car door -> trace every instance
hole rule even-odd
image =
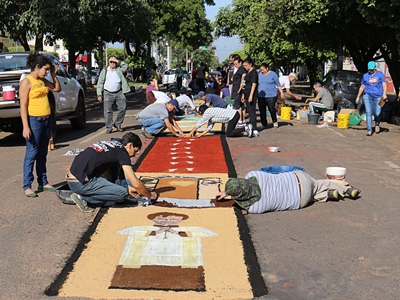
[[[69,112],[75,110],[76,96],[76,84],[77,84],[76,80],[70,77],[64,67],[56,58],[52,58],[53,64],[57,63],[59,68],[56,74],[61,86],[61,91],[54,94],[56,102],[56,112]],[[47,78],[52,82],[52,79]]]

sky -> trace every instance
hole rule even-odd
[[[213,42],[213,46],[216,46],[216,54],[221,62],[228,58],[231,53],[237,50],[241,50],[243,47],[238,37],[222,37]],[[214,22],[215,17],[220,8],[220,7],[224,7],[231,4],[232,0],[213,0],[217,4],[213,6],[206,6],[206,12],[207,18]]]

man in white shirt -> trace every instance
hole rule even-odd
[[[282,89],[284,89],[287,94],[297,100],[301,100],[301,97],[297,96],[290,91],[290,86],[293,81],[297,80],[298,76],[293,72],[288,75],[279,77],[279,81],[281,85]]]
[[[108,134],[112,133],[112,127],[114,126],[118,132],[123,132],[122,125],[126,111],[126,98],[124,93],[128,93],[130,89],[123,73],[127,70],[128,66],[126,63],[121,61],[119,68],[118,66],[119,60],[113,56],[109,58],[109,67],[102,70],[100,74],[97,86],[97,91],[98,101],[104,100],[104,116],[106,128],[106,133]],[[118,108],[118,113],[114,123],[113,122],[113,109],[112,107],[115,102]]]

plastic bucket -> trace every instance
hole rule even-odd
[[[326,170],[326,175],[328,179],[333,180],[344,180],[345,178],[347,169],[343,167],[327,167]]]
[[[310,112],[310,110],[299,110],[300,114],[300,121],[305,122],[309,121],[308,120],[308,115]]]
[[[324,120],[326,122],[331,122],[335,121],[335,111],[328,111],[324,112],[324,116],[323,114]]]
[[[311,124],[317,124],[320,116],[319,114],[313,114],[309,113],[308,116],[308,122]]]
[[[15,88],[14,88],[11,86],[3,86],[3,100],[14,100],[15,98]]]
[[[281,120],[289,120],[291,119],[291,115],[292,109],[291,107],[281,107]]]
[[[261,171],[273,174],[277,174],[287,172],[292,172],[297,170],[302,171],[304,171],[304,168],[297,166],[268,166],[260,169],[260,171]]]
[[[360,124],[362,119],[361,120],[361,116],[358,113],[354,112],[355,113],[350,113],[349,125],[356,126],[354,125],[358,125]]]
[[[338,114],[337,128],[340,128],[347,129],[349,124],[350,114]]]

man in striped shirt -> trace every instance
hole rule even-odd
[[[236,128],[236,125],[240,117],[239,113],[235,109],[215,108],[209,108],[205,103],[199,107],[199,114],[203,116],[200,121],[198,121],[195,127],[190,131],[189,136],[193,137],[197,135],[197,130],[205,124],[208,123],[208,127],[200,134],[196,136],[200,137],[203,136],[209,132],[213,127],[215,123],[223,123],[227,124],[226,129],[226,136],[229,137],[248,136],[250,139],[253,135],[253,129],[251,124],[244,126],[246,127]]]
[[[328,179],[317,180],[313,178],[308,174],[302,171],[286,172],[278,174],[271,174],[261,171],[251,171],[243,178],[233,178],[228,180],[225,186],[225,191],[219,192],[216,196],[216,200],[220,201],[229,195],[242,209],[243,214],[252,213],[263,213],[271,211],[296,210],[305,207],[314,202],[338,201],[345,196],[354,199],[358,198],[361,191],[351,186],[347,186]]]

